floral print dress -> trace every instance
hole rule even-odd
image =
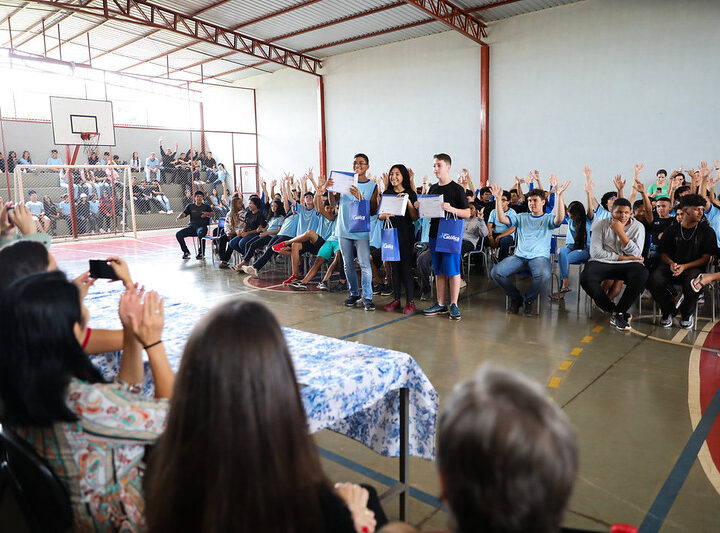
[[[79,419],[75,422],[59,422],[48,428],[17,428],[17,432],[46,460],[67,489],[73,509],[75,531],[138,531],[144,529],[144,501],[142,491],[145,445],[154,442],[164,430],[169,402],[164,399],[147,399],[122,384],[92,384],[73,378],[67,389],[66,403]]]

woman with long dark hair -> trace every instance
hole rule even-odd
[[[399,311],[401,307],[401,297],[402,289],[405,289],[406,306],[401,310],[406,314],[411,314],[415,313],[414,294],[414,279],[412,273],[413,255],[413,248],[415,243],[414,222],[419,217],[414,205],[417,200],[417,194],[412,184],[408,169],[403,164],[397,164],[392,166],[388,174],[383,176],[387,180],[386,189],[383,196],[405,196],[407,204],[404,216],[392,216],[386,213],[379,215],[381,221],[389,220],[397,232],[400,255],[400,260],[391,262],[392,274],[393,301],[384,307],[386,311]]]
[[[140,530],[144,528],[142,487],[144,446],[157,438],[164,428],[168,398],[171,394],[174,378],[160,340],[164,321],[162,302],[155,293],[148,293],[142,303],[142,292],[131,287],[120,299],[119,313],[124,329],[123,355],[117,382],[106,384],[83,350],[82,344],[87,334],[88,313],[81,300],[81,292],[61,272],[53,271],[22,277],[6,287],[0,295],[0,380],[0,402],[4,405],[0,422],[13,429],[45,459],[66,488],[73,508],[74,531]],[[143,379],[142,347],[147,351],[155,383],[156,400],[143,398],[135,391]]]
[[[267,227],[260,233],[258,238],[249,242],[246,246],[243,261],[234,267],[235,271],[244,270],[243,267],[250,264],[257,250],[269,244],[270,242],[279,232],[285,217],[285,212],[282,201],[278,200],[273,200],[270,205],[269,219],[267,222]]]
[[[592,222],[587,216],[585,208],[580,201],[572,201],[567,208],[567,217],[568,229],[564,248],[560,248],[557,253],[561,284],[559,291],[551,295],[552,300],[563,300],[565,293],[570,292],[569,283],[569,265],[588,262],[590,255],[590,237]]]
[[[148,531],[152,533],[175,531],[292,533],[297,532],[336,532],[373,531],[375,523],[371,512],[356,498],[341,499],[323,474],[316,448],[310,436],[290,354],[278,322],[268,309],[261,304],[238,299],[216,307],[197,324],[187,342],[178,374],[166,430],[152,454],[146,485]]]

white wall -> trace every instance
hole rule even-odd
[[[432,154],[444,151],[452,156],[456,171],[466,166],[476,177],[479,169],[479,49],[473,42],[453,33],[440,34],[332,57],[324,61],[323,71],[325,88],[327,159],[329,170],[351,170],[352,157],[359,151],[369,155],[373,175],[386,172],[393,163],[403,163],[413,168],[419,176],[432,173]],[[301,176],[310,165],[318,169],[318,129],[316,79],[310,75],[286,69],[275,73],[242,80],[242,85],[257,88],[261,177],[277,177],[287,170]]]
[[[720,71],[714,61],[720,46],[720,3],[716,0],[589,0],[509,19],[490,26],[490,175],[505,183],[515,175],[524,175],[529,169],[538,168],[544,176],[551,172],[574,179],[568,197],[582,196],[582,166],[587,163],[593,167],[597,189],[608,190],[609,177],[617,173],[632,177],[633,163],[643,161],[645,182],[650,182],[658,168],[696,165],[701,159],[720,159],[720,100],[717,96],[720,85]]]
[[[644,161],[646,182],[650,182],[656,168],[696,165],[699,160],[720,158],[720,100],[716,95],[720,86],[720,69],[713,63],[720,46],[720,0],[588,0],[578,3],[519,16],[490,25],[490,177],[508,186],[514,177],[537,167],[545,177],[551,172],[573,181],[568,198],[582,197],[582,166],[592,165],[599,193],[608,188],[611,174],[631,175],[634,163]],[[371,173],[385,172],[394,162],[405,162],[420,175],[431,172],[431,154],[446,150],[453,158],[455,172],[466,166],[476,178],[479,170],[479,120],[480,48],[471,41],[452,31],[332,57],[324,61],[328,169],[348,169],[354,152],[363,151],[371,157]],[[257,87],[261,176],[276,177],[288,170],[301,175],[308,165],[318,168],[316,85],[314,77],[288,69],[242,81],[242,85]]]

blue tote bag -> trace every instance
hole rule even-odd
[[[397,229],[392,226],[388,218],[381,233],[381,255],[382,261],[392,261],[390,262],[400,261],[400,255]]]
[[[370,231],[370,201],[363,199],[358,201],[354,201],[349,204],[349,213],[348,232],[353,233],[362,233]]]
[[[453,218],[444,218],[439,220],[438,230],[436,244],[436,251],[451,254],[459,254],[461,253],[464,230],[465,223],[463,219]]]

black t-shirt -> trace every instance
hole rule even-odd
[[[695,228],[684,228],[679,224],[672,224],[665,231],[658,247],[658,252],[667,254],[675,263],[684,264],[697,260],[704,254],[713,255],[716,253],[717,243],[715,232],[708,224],[699,223]]]
[[[262,211],[260,210],[256,213],[252,213],[249,209],[245,217],[245,227],[244,231],[253,231],[260,227],[266,227],[266,222],[265,217]]]
[[[342,499],[329,487],[321,485],[318,490],[318,497],[321,511],[324,522],[324,531],[328,532],[347,533],[355,533],[354,523],[349,509]]]
[[[513,209],[517,214],[529,212],[529,209],[526,203],[519,202],[519,203],[514,205],[510,203],[509,207]]]
[[[650,231],[654,243],[658,244],[660,235],[664,233],[667,228],[673,224],[677,220],[673,217],[661,218],[656,214],[654,214],[653,220]]]
[[[397,229],[398,235],[398,240],[400,244],[414,244],[415,240],[415,234],[413,221],[409,213],[409,209],[406,209],[405,216],[392,216],[390,219],[392,226]],[[408,200],[414,205],[417,200],[417,194],[412,189],[404,192],[408,195]],[[382,196],[395,196],[398,194],[393,191],[388,190]]]
[[[216,162],[215,158],[205,158],[203,162],[203,165],[208,168],[213,168],[216,166]]]
[[[198,207],[195,203],[191,203],[184,209],[183,213],[190,216],[190,224],[206,226],[210,223],[210,217],[201,217],[202,213],[213,213],[212,208],[204,203],[199,206]]]
[[[453,207],[457,209],[467,209],[469,206],[465,190],[462,186],[452,181],[447,184],[442,186],[437,183],[432,185],[427,193],[430,195],[443,195],[443,201],[448,203]],[[431,219],[429,237],[435,239],[437,236],[439,222],[438,218]]]

